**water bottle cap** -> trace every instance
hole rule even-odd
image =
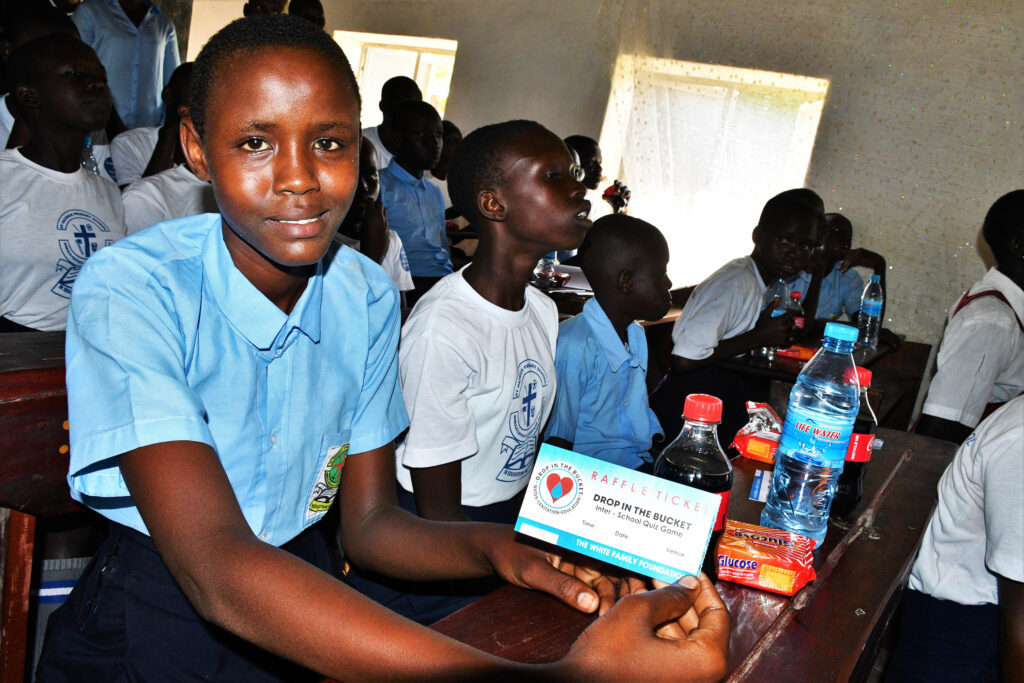
[[[876,274],[872,274],[869,276],[871,282],[875,282],[876,283],[880,282],[880,275]]]
[[[855,381],[861,387],[870,387],[872,376],[871,370],[857,365],[856,368],[848,368],[844,373],[844,379],[848,381]]]
[[[801,292],[797,291],[794,291],[790,293],[790,298],[792,299],[799,300],[803,297],[802,296]]]
[[[688,420],[693,420],[708,423],[720,423],[723,406],[722,400],[714,396],[703,394],[690,394],[685,398],[683,417]]]
[[[826,323],[824,332],[825,336],[841,341],[852,342],[856,342],[858,338],[858,330],[851,326],[838,323]]]

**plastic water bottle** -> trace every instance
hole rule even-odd
[[[94,174],[99,175],[100,171],[98,163],[93,153],[92,137],[87,135],[83,142],[81,157],[82,167],[86,170]]]
[[[860,389],[860,406],[847,452],[842,472],[839,479],[831,511],[832,517],[846,517],[855,507],[862,497],[863,491],[863,478],[870,461],[875,443],[875,435],[877,428],[877,417],[870,403],[868,392],[871,383],[872,373],[869,369],[857,366],[856,373]]]
[[[762,311],[773,305],[776,298],[780,300],[778,306],[771,312],[771,317],[780,317],[786,313],[786,305],[789,298],[788,285],[782,278],[778,278],[772,284],[768,286],[764,294],[763,299]],[[770,361],[774,360],[776,353],[776,348],[765,346],[751,351],[751,356],[757,358],[764,358]]]
[[[761,525],[793,532],[809,537],[819,546],[825,537],[831,503],[846,455],[855,420],[859,410],[859,390],[852,353],[857,337],[857,330],[847,325],[827,323],[822,347],[799,374],[791,394],[766,505],[761,516]]]
[[[862,294],[858,318],[859,344],[864,347],[873,348],[877,345],[884,299],[879,275],[872,274]]]

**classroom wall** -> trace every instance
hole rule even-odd
[[[934,343],[939,339],[949,304],[986,270],[979,253],[978,232],[986,209],[999,194],[1024,185],[1020,113],[1024,104],[1018,77],[1024,54],[1021,37],[1024,4],[1016,0],[904,0],[887,4],[870,0],[703,0],[699,2],[676,0],[522,0],[501,3],[470,0],[325,0],[327,28],[451,38],[460,41],[446,115],[466,131],[485,123],[516,117],[536,118],[560,134],[599,134],[609,93],[612,67],[619,52],[779,71],[830,79],[831,84],[807,181],[824,196],[828,210],[840,210],[853,220],[857,241],[885,254],[890,264],[890,326],[912,339]],[[706,226],[678,226],[683,231]]]

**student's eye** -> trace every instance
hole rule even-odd
[[[326,138],[320,138],[314,143],[317,149],[321,151],[339,151],[344,146],[337,140]]]
[[[254,137],[246,139],[242,142],[241,146],[248,151],[263,151],[270,148],[268,144],[264,139]]]
[[[545,173],[545,177],[552,180],[557,180],[561,177],[561,173],[557,171],[549,171]]]

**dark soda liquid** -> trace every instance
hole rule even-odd
[[[733,483],[734,473],[726,460],[720,463],[708,459],[705,454],[674,451],[666,449],[655,465],[654,475],[659,477],[714,494],[722,494],[730,491]],[[717,528],[712,532],[701,570],[713,580],[717,579],[717,543],[724,529]],[[720,511],[720,517],[724,518],[724,514]],[[722,469],[723,463],[727,468]]]
[[[830,515],[836,517],[845,517],[851,513],[863,496],[863,478],[870,461],[854,461],[846,460],[844,464],[843,470],[838,480],[835,494],[832,503]],[[858,418],[855,422],[853,430],[854,434],[874,434],[877,426],[873,420]]]

